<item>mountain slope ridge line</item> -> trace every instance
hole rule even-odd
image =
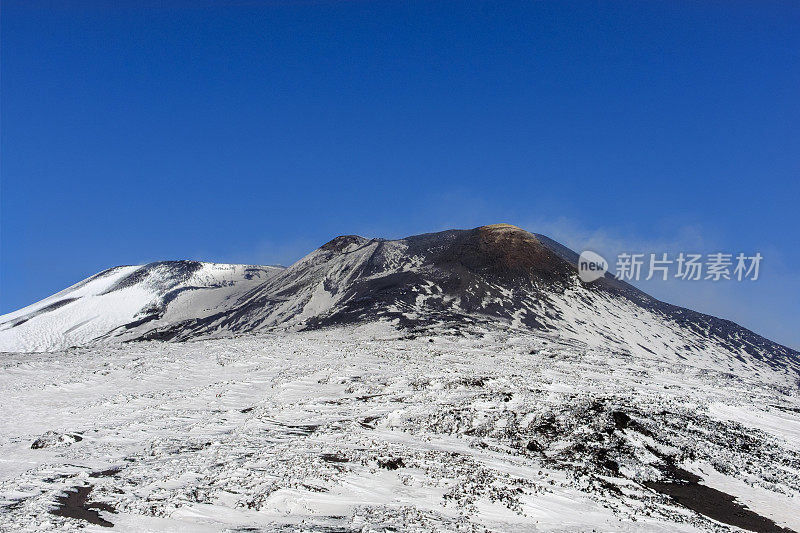
[[[577,279],[577,253],[544,235],[531,233],[510,224],[496,224],[465,230],[448,230],[391,240],[348,235],[334,238],[288,267],[219,264],[185,260],[109,268],[29,307],[0,317],[0,351],[49,351],[96,343],[148,340],[179,341],[283,329],[302,330],[380,320],[405,328],[423,328],[438,324],[499,323],[507,327],[533,329],[555,334],[590,345],[608,345],[635,354],[659,354],[669,358],[709,359],[709,364],[735,368],[765,365],[800,376],[800,354],[728,321],[660,301],[609,274],[589,285]]]

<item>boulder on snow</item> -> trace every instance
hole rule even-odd
[[[68,446],[76,442],[81,442],[82,437],[76,434],[59,433],[54,431],[48,431],[34,441],[31,446],[31,449],[39,449],[57,446]]]

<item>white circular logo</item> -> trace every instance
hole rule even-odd
[[[603,277],[608,269],[608,263],[603,257],[596,253],[591,251],[583,251],[580,255],[578,261],[578,274],[580,279],[584,282],[589,283]]]

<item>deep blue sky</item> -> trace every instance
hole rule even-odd
[[[574,247],[590,246],[607,253],[626,247],[656,252],[701,246],[701,251],[763,252],[762,279],[751,284],[651,284],[645,288],[660,298],[731,319],[783,343],[800,348],[800,223],[798,219],[800,152],[800,8],[796,2],[371,2],[367,1],[243,2],[129,2],[37,2],[2,0],[2,256],[0,313],[20,308],[109,266],[188,257],[223,262],[289,263],[338,234],[391,237],[505,221],[548,234]]]

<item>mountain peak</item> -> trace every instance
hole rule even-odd
[[[513,244],[518,245],[525,244],[529,245],[540,246],[541,244],[535,235],[519,227],[509,224],[502,223],[478,227],[474,230],[481,234],[485,242],[503,245],[509,245]]]
[[[497,223],[479,227],[476,229],[481,229],[489,231],[519,231],[529,233],[519,227],[511,224],[505,223]]]
[[[321,245],[321,250],[339,252],[344,252],[363,245],[369,242],[369,239],[356,235],[341,235],[336,237],[322,246]]]
[[[451,246],[446,249],[440,259],[444,263],[457,263],[476,273],[492,278],[507,280],[541,281],[566,283],[573,270],[570,264],[548,248],[534,235],[516,226],[509,224],[494,224],[464,231]]]

